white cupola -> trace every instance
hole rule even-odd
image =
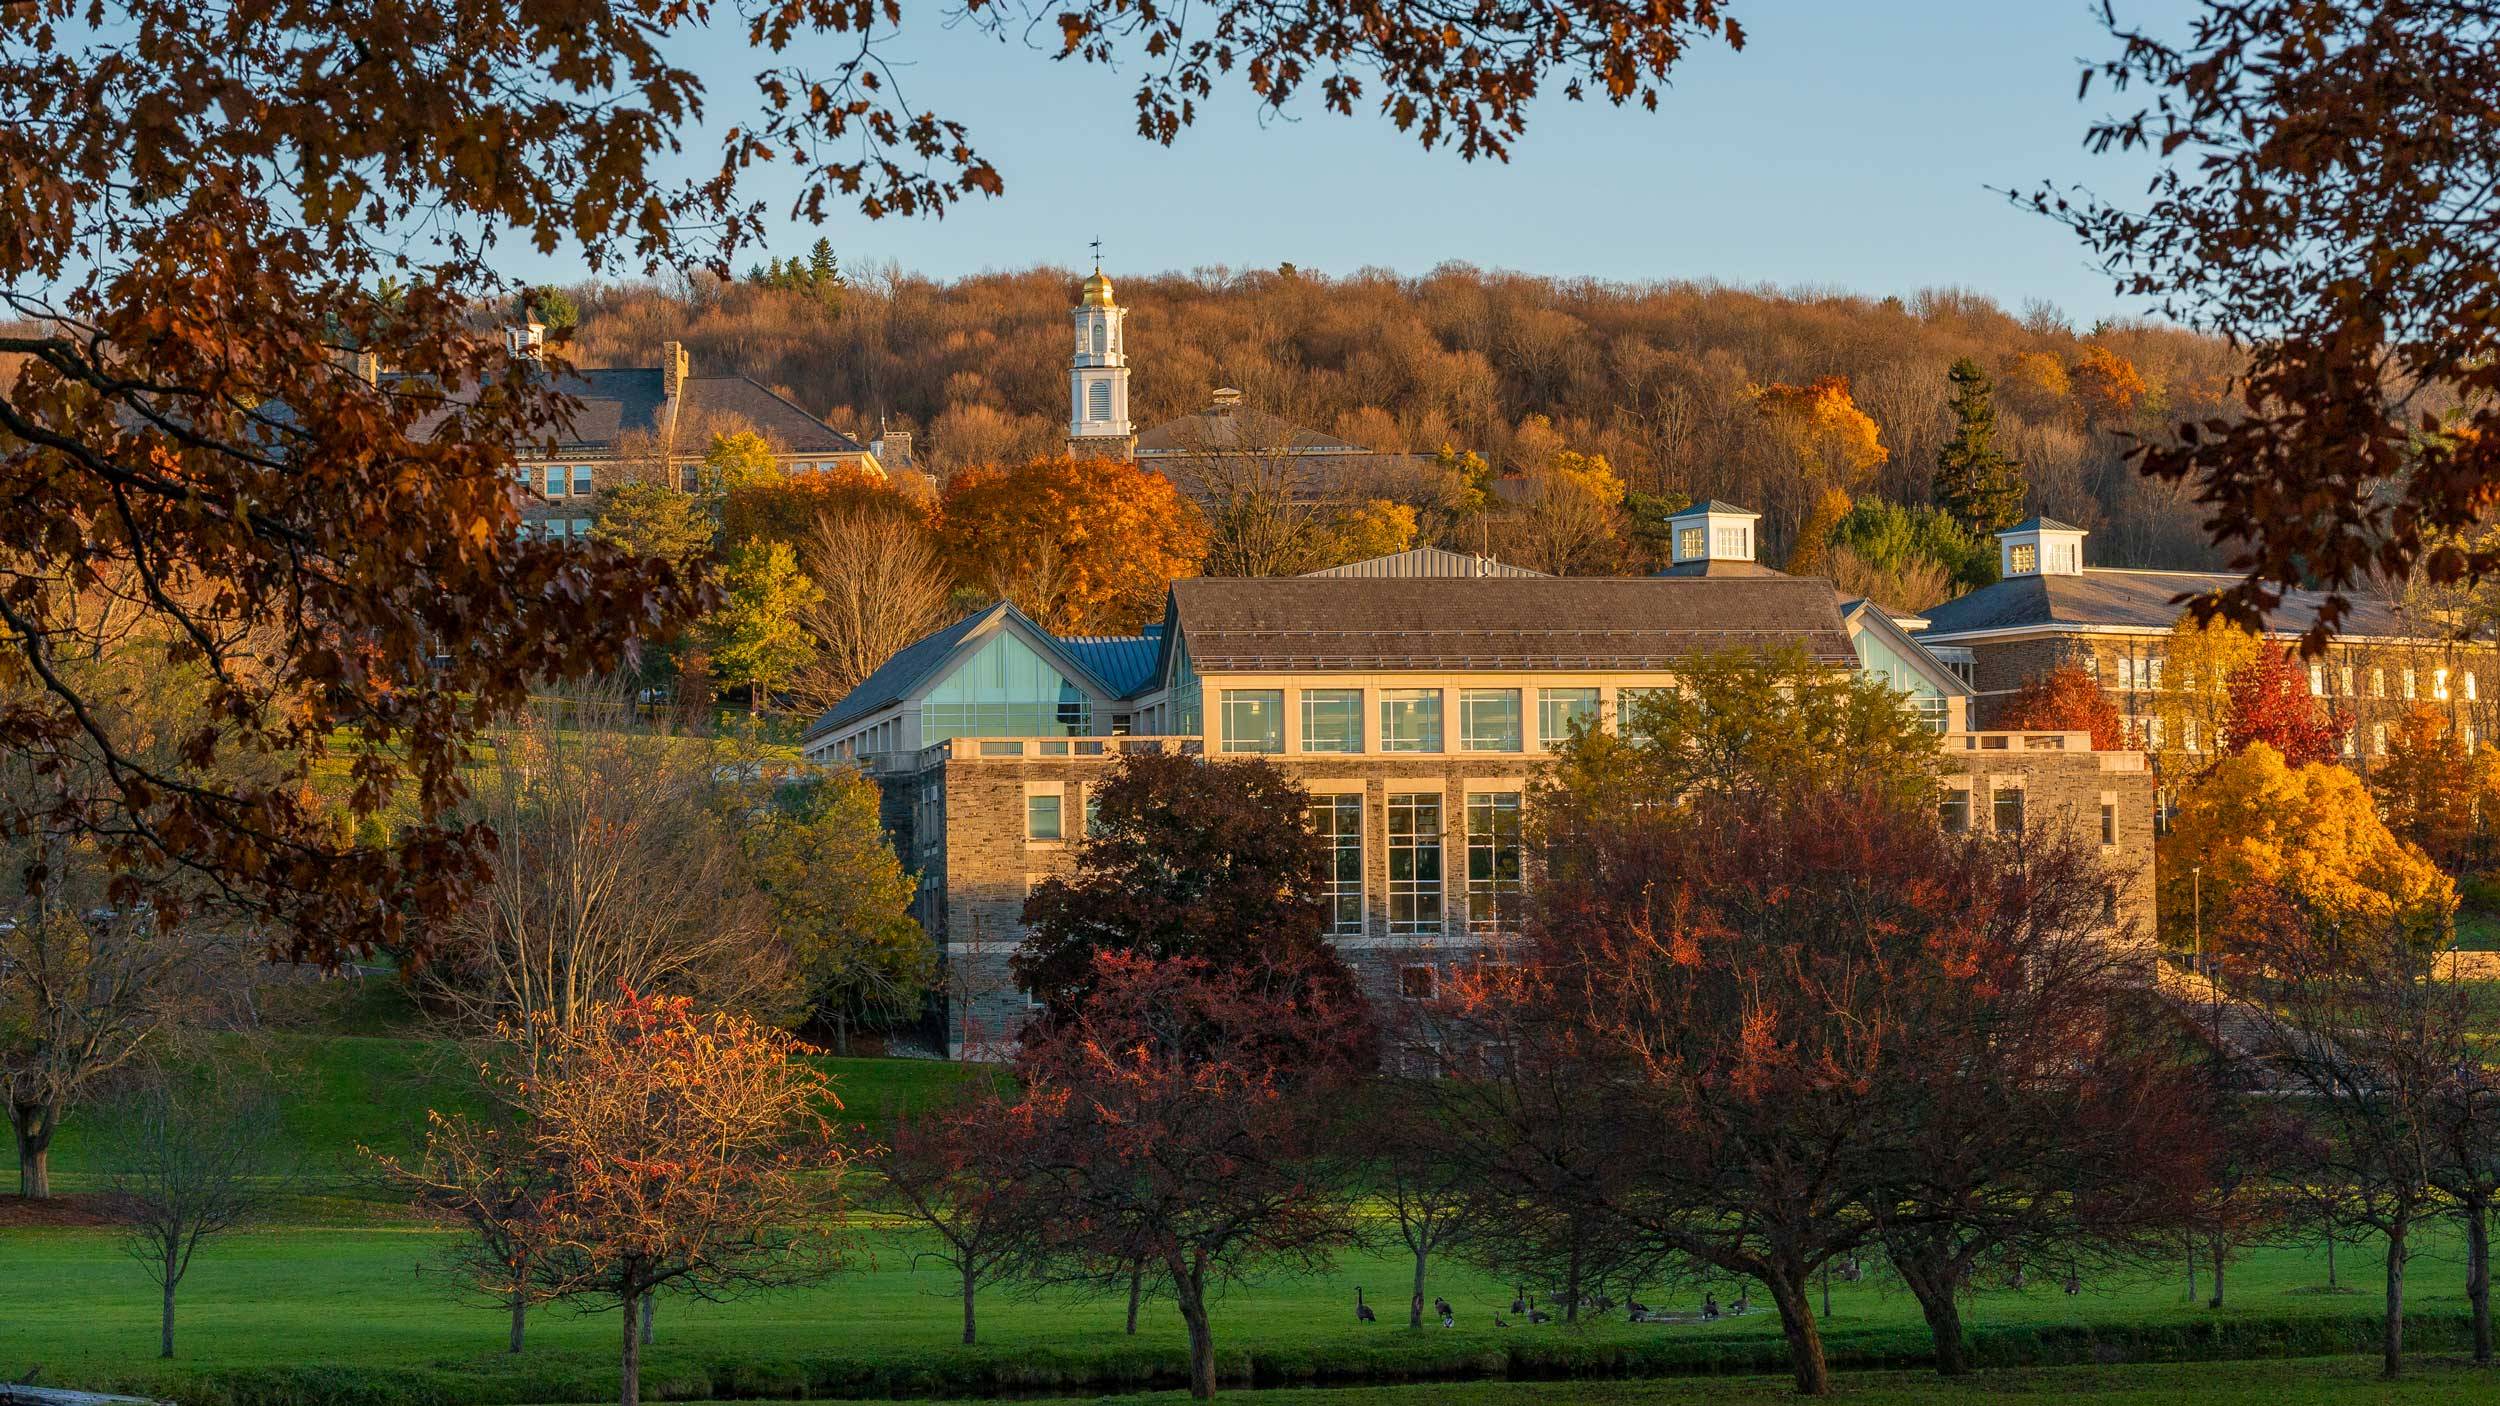
[[[1761,514],[1712,498],[1671,515],[1665,520],[1670,530],[1671,566],[1678,567],[1700,563],[1739,561],[1749,563],[1756,561],[1756,526]]]
[[[2088,534],[2084,529],[2037,515],[1995,534],[2000,546],[2000,576],[2004,578],[2057,575],[2080,575],[2083,570],[2083,540]]]
[[[1080,304],[1073,310],[1074,350],[1071,365],[1071,412],[1069,434],[1072,451],[1126,457],[1133,443],[1128,398],[1128,371],[1124,340],[1125,309],[1116,303],[1111,282],[1098,267],[1084,283]]]

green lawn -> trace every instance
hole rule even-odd
[[[155,1289],[103,1228],[10,1226],[10,1203],[0,1198],[0,1381],[40,1361],[47,1383],[170,1387],[187,1402],[359,1401],[474,1404],[601,1399],[613,1391],[615,1319],[552,1307],[534,1314],[530,1351],[516,1362],[500,1352],[505,1323],[498,1309],[464,1298],[434,1263],[443,1239],[404,1218],[364,1173],[354,1147],[412,1148],[428,1107],[458,1104],[463,1065],[458,1046],[403,1037],[293,1035],[266,1041],[271,1076],[287,1091],[291,1138],[306,1148],[309,1189],[279,1224],[210,1245],[181,1293],[180,1360],[169,1369],[155,1362]],[[872,1216],[857,1230],[847,1270],[823,1284],[722,1305],[665,1300],[647,1390],[660,1397],[1083,1391],[1169,1384],[1184,1365],[1181,1326],[1168,1307],[1150,1303],[1137,1338],[1123,1334],[1119,1301],[985,1295],[981,1347],[963,1348],[952,1282],[912,1254],[919,1241]],[[1765,1312],[1704,1326],[1494,1327],[1511,1289],[1455,1268],[1436,1269],[1430,1286],[1460,1306],[1460,1327],[1411,1333],[1402,1326],[1407,1268],[1396,1255],[1352,1254],[1323,1276],[1263,1281],[1230,1291],[1214,1314],[1221,1368],[1231,1379],[1278,1383],[1356,1379],[1761,1371],[1783,1360],[1776,1322]],[[2230,1304],[2218,1314],[2186,1300],[2183,1268],[2065,1295],[2047,1273],[2028,1291],[1979,1294],[1967,1309],[1979,1361],[2001,1363],[2313,1354],[2366,1347],[2378,1264],[2366,1247],[2349,1246],[2338,1259],[2347,1294],[2324,1294],[2325,1259],[2312,1249],[2265,1250],[2234,1267]],[[1926,1344],[1914,1303],[1896,1287],[1835,1284],[1827,1335],[1837,1362],[1895,1367],[1920,1360]],[[927,1061],[829,1060],[853,1115],[875,1128],[895,1106],[939,1097],[967,1071]],[[2448,1241],[2433,1235],[2410,1275],[2425,1348],[2453,1347],[2463,1309],[2461,1268]],[[72,1121],[56,1151],[56,1185],[75,1193],[97,1183],[80,1123]],[[346,1029],[392,1029],[391,1012],[348,996]],[[353,1363],[353,1381],[291,1377],[286,1369]],[[1611,1385],[1603,1397],[1484,1396],[1482,1400],[1647,1400]],[[1359,1325],[1352,1307],[1360,1285],[1384,1321]],[[1698,1302],[1697,1289],[1645,1294],[1654,1305]]]

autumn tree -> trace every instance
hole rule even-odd
[[[2289,587],[2322,587],[2329,596],[2305,642],[2321,646],[2346,620],[2353,592],[2422,569],[2441,582],[2490,573],[2500,556],[2440,546],[2439,537],[2472,529],[2485,515],[2500,456],[2500,332],[2484,314],[2486,253],[2500,236],[2500,211],[2488,198],[2500,145],[2500,118],[2482,98],[2500,79],[2500,17],[2478,5],[2373,6],[2207,0],[2188,24],[2151,32],[2106,16],[2119,53],[2089,66],[2084,78],[2147,95],[2094,125],[2087,140],[2096,150],[2149,153],[2157,160],[2140,203],[2042,188],[2032,204],[2074,229],[2125,296],[2155,303],[2173,321],[2226,337],[2249,357],[2232,385],[2240,404],[2193,420],[2182,435],[2142,441],[2135,451],[2147,475],[2196,487],[2213,537],[2244,554],[2247,576],[2213,603],[2252,627]],[[2445,404],[2462,407],[2433,434],[2421,433]]]
[[[524,1116],[530,1156],[551,1169],[555,1191],[543,1205],[549,1252],[538,1273],[547,1296],[620,1309],[623,1406],[636,1406],[640,1395],[639,1307],[646,1296],[664,1290],[705,1298],[819,1277],[837,1262],[820,1226],[852,1154],[835,1137],[824,1116],[839,1107],[828,1081],[793,1038],[727,1012],[702,1013],[685,997],[640,997],[628,991],[562,1028],[518,1061],[507,1096]]]
[[[2213,915],[2256,903],[2268,892],[2280,892],[2323,923],[2410,934],[2417,944],[2435,945],[2447,935],[2457,900],[2455,886],[2420,850],[2392,835],[2359,777],[2345,767],[2323,763],[2292,768],[2262,740],[2219,761],[2182,793],[2168,835],[2159,840],[2157,893],[2165,932],[2185,932],[2201,890],[2203,911]]]
[[[1445,1261],[1465,1241],[1473,1224],[1468,1214],[1475,1190],[1469,1158],[1453,1154],[1453,1142],[1465,1132],[1442,1114],[1446,1103],[1412,1078],[1371,1079],[1359,1098],[1350,1101],[1334,1134],[1347,1159],[1377,1199],[1386,1229],[1375,1237],[1385,1248],[1392,1243],[1411,1258],[1413,1269],[1407,1318],[1410,1329],[1425,1328],[1429,1273],[1437,1254]],[[1409,1043],[1434,1028],[1399,1031],[1409,1074],[1437,1074],[1439,1059]]]
[[[894,481],[863,469],[838,465],[797,473],[772,472],[746,477],[716,498],[721,540],[732,543],[763,541],[785,544],[805,559],[818,545],[821,524],[828,520],[886,521],[926,533],[929,525],[926,503],[902,490]]]
[[[105,1201],[120,1230],[123,1251],[140,1264],[161,1292],[160,1358],[174,1358],[176,1294],[200,1249],[265,1217],[285,1188],[285,1145],[274,1097],[230,1066],[198,1081],[152,1076],[127,1093],[107,1123],[103,1159],[108,1169]]]
[[[2002,704],[1993,725],[2001,729],[2028,731],[2076,731],[2089,733],[2093,750],[2114,751],[2127,747],[2123,721],[2100,681],[2071,659],[2029,680]]]
[[[2071,393],[2084,411],[2087,423],[2102,425],[2125,422],[2138,403],[2147,395],[2148,387],[2138,369],[2123,356],[2100,344],[2085,344],[2070,369]]]
[[[2266,648],[2257,636],[2225,620],[2199,622],[2191,612],[2177,621],[2158,654],[2152,707],[2161,732],[2153,751],[2167,778],[2194,774],[2221,752],[2230,717],[2229,679],[2259,658]]]
[[[936,952],[910,910],[917,884],[886,839],[880,816],[880,793],[875,783],[852,771],[840,770],[802,781],[763,783],[761,796],[742,792],[734,797],[738,840],[773,934],[790,965],[809,1019],[831,1029],[836,1053],[848,1054],[853,1028],[915,1016],[936,975]]]
[[[2500,756],[2486,746],[2469,752],[2446,716],[2430,703],[2417,702],[2389,729],[2386,755],[2373,763],[2368,782],[2392,833],[2418,848],[2453,876],[2472,872],[2489,862],[2491,826],[2500,822]]]
[[[936,1243],[913,1251],[913,1261],[934,1260],[952,1272],[960,1299],[963,1344],[977,1341],[977,1299],[980,1288],[1013,1277],[1032,1257],[1041,1228],[1030,1219],[1031,1202],[1017,1176],[1025,1171],[1030,1123],[993,1091],[981,1090],[951,1105],[896,1118],[886,1143],[867,1158],[903,1215]]]
[[[1071,873],[1037,884],[1023,911],[1030,933],[1011,959],[1016,981],[1058,1018],[1071,1017],[1088,1003],[1103,953],[1121,953],[1149,959],[1197,958],[1274,991],[1309,991],[1343,1011],[1362,1007],[1354,976],[1324,936],[1330,853],[1305,820],[1310,798],[1298,783],[1261,757],[1204,758],[1180,752],[1127,751],[1093,789],[1093,809]]]
[[[786,543],[752,540],[731,551],[723,576],[724,599],[703,624],[714,674],[747,689],[750,715],[770,707],[776,691],[809,663],[818,646],[803,620],[822,597],[814,583],[799,569],[795,553]]]
[[[559,1168],[538,1155],[519,1110],[506,1102],[490,1117],[456,1116],[429,1109],[424,1153],[412,1161],[363,1149],[373,1160],[383,1184],[421,1215],[459,1236],[446,1256],[459,1282],[491,1299],[509,1313],[508,1353],[523,1352],[529,1308],[539,1300],[538,1269],[553,1247],[547,1213]]]
[[[856,509],[819,516],[801,550],[801,567],[818,592],[814,602],[802,613],[801,623],[818,644],[817,655],[793,678],[792,691],[811,707],[830,708],[894,654],[948,622],[952,585],[936,542],[925,527],[893,514]]]
[[[1605,573],[1613,569],[1621,553],[1621,508],[1627,486],[1603,456],[1564,451],[1526,475],[1522,492],[1498,520],[1495,539],[1511,561],[1551,574]]]
[[[1957,358],[1947,375],[1954,388],[1952,410],[1956,424],[1954,436],[1940,449],[1929,489],[1938,504],[1972,535],[1981,537],[2018,522],[2028,490],[2021,463],[1995,445],[1996,423],[1992,380],[1974,358]]]
[[[668,483],[651,478],[636,478],[608,485],[600,491],[591,539],[636,557],[690,565],[708,556],[714,544],[715,529],[699,498]]]
[[[1800,1392],[1821,1395],[1830,1385],[1808,1282],[1827,1263],[1889,1241],[1936,1326],[1940,1364],[1956,1362],[1959,1330],[1953,1303],[1972,1267],[2016,1246],[2088,1242],[2110,1230],[2093,1218],[2105,1195],[2148,1209],[2164,1198],[2141,1190],[2142,1158],[2178,1130],[2161,1061],[2110,1042],[2110,1069],[2071,1058],[2124,1028],[2112,952],[2096,931],[2106,877],[2082,837],[2030,835],[2020,844],[1946,834],[1922,802],[1846,783],[1836,789],[1778,787],[1631,809],[1552,794],[1547,870],[1532,896],[1531,952],[1510,981],[1574,1056],[1580,1078],[1599,1085],[1626,1163],[1597,1186],[1623,1233],[1679,1258],[1759,1281],[1778,1312]],[[1999,1038],[2036,1025],[2039,1038]]]
[[[1288,996],[1266,990],[1251,972],[1195,959],[1104,951],[1093,965],[1087,1002],[1029,1032],[1018,1057],[1020,1150],[1016,1178],[1058,1250],[1114,1260],[1140,1259],[1161,1267],[1187,1330],[1192,1397],[1206,1400],[1216,1389],[1210,1291],[1263,1267],[1315,1268],[1355,1237],[1354,1206],[1323,1160],[1326,1102],[1350,1085],[1364,1040],[1362,1014],[1312,990]]]
[[[1853,507],[1849,493],[1837,487],[1826,487],[1815,493],[1784,568],[1791,575],[1831,576],[1831,537]]]
[[[1202,515],[1163,476],[1121,460],[1059,458],[1035,459],[1010,467],[960,471],[946,486],[939,511],[940,540],[957,580],[993,598],[1009,600],[1046,629],[1062,633],[1127,631],[1160,614],[1169,581],[1196,573],[1207,546]]]
[[[1766,788],[1810,789],[1862,783],[1905,798],[1927,798],[1933,789],[1937,742],[1887,685],[1854,671],[1820,666],[1795,647],[1767,651],[1738,647],[1680,660],[1677,688],[1649,691],[1619,701],[1619,727],[1591,731],[1557,756],[1538,788],[1541,794],[1570,794],[1578,807],[1639,809],[1658,796],[1732,796]]]
[[[1856,405],[1846,376],[1826,376],[1803,386],[1776,382],[1750,390],[1754,410],[1794,469],[1800,522],[1824,504],[1827,489],[1852,494],[1868,487],[1869,476],[1890,457],[1881,441],[1879,425]],[[1847,508],[1845,503],[1820,526],[1825,534]],[[1807,542],[1805,526],[1798,528],[1799,545]]]
[[[2219,740],[2222,751],[2236,753],[2259,741],[2271,746],[2291,768],[2334,761],[2340,753],[2347,725],[2340,713],[2312,695],[2306,670],[2293,661],[2289,651],[2266,649],[2231,673],[2226,682],[2227,705]]]

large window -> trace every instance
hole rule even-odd
[[[1041,841],[1054,841],[1063,839],[1062,796],[1058,794],[1035,794],[1027,797],[1027,839]]]
[[[1380,706],[1382,750],[1392,752],[1440,752],[1442,748],[1441,690],[1436,689],[1382,690]]]
[[[2023,832],[2024,818],[2024,791],[2017,787],[1999,787],[1992,793],[1994,832],[2001,836],[2018,836]]]
[[[1360,689],[1306,689],[1301,692],[1302,750],[1306,752],[1359,753],[1362,749],[1362,693]]]
[[[590,496],[593,492],[592,478],[594,469],[589,465],[574,465],[571,471],[571,491],[574,496]]]
[[[1949,833],[1967,833],[1971,825],[1971,793],[1967,788],[1948,786],[1941,792],[1939,800],[1939,818],[1942,828]]]
[[[544,473],[544,494],[551,498],[566,496],[567,468],[559,465],[546,466]]]
[[[1655,687],[1640,688],[1619,688],[1616,693],[1615,716],[1617,729],[1622,736],[1639,741],[1651,741],[1649,724],[1644,716],[1654,710],[1657,701],[1665,698],[1669,690]]]
[[[1443,927],[1442,798],[1438,793],[1393,793],[1387,797],[1388,930],[1393,934],[1409,935],[1439,933]]]
[[[1467,901],[1470,930],[1481,935],[1507,934],[1518,931],[1522,884],[1523,854],[1520,793],[1471,793],[1467,798]]]
[[[925,695],[920,710],[923,746],[954,737],[1013,737],[1083,735],[1092,732],[1091,704],[1084,693],[1015,635],[1001,633]]]
[[[1599,725],[1600,690],[1593,687],[1579,688],[1547,688],[1539,690],[1540,740],[1547,748],[1567,739],[1574,724],[1592,731]]]
[[[1516,689],[1466,689],[1460,694],[1462,750],[1484,752],[1517,752],[1523,750],[1521,690]]]
[[[2010,574],[2017,575],[2032,574],[2037,568],[2037,546],[2030,544],[2018,544],[2012,546],[2009,551]]]
[[[1284,750],[1283,695],[1281,690],[1227,690],[1220,691],[1221,751],[1228,753],[1280,753]]]
[[[1328,930],[1331,935],[1360,935],[1363,930],[1363,891],[1362,796],[1347,794],[1314,797],[1308,812],[1312,826],[1330,853],[1330,867],[1326,893],[1328,904]]]
[[[1706,554],[1706,531],[1704,527],[1695,526],[1678,529],[1676,555],[1678,560],[1688,561],[1702,559]]]

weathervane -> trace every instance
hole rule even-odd
[[[1100,273],[1100,261],[1101,241],[1098,237],[1089,242],[1093,256],[1094,272]]]

